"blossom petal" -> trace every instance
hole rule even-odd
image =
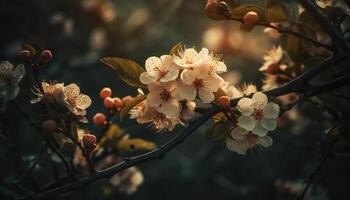
[[[73,84],[70,84],[66,86],[65,85],[64,91],[64,95],[67,97],[78,97],[79,93],[80,95],[80,90],[79,86],[75,85],[77,84],[71,83]]]
[[[179,70],[178,69],[174,67],[170,67],[168,70],[168,71],[164,77],[159,80],[162,82],[166,82],[174,80],[178,77],[179,73]]]
[[[209,103],[213,101],[214,101],[215,97],[215,96],[212,91],[209,91],[205,89],[200,89],[199,91],[198,89],[198,94],[200,99],[201,99],[203,103]]]
[[[230,150],[235,152],[241,155],[245,155],[247,153],[247,149],[248,151],[250,144],[249,146],[248,141],[241,140],[237,141],[234,140],[228,137],[226,139],[226,147]]]
[[[12,74],[12,76],[14,79],[14,80],[13,84],[18,85],[21,79],[24,77],[25,73],[25,68],[23,64],[21,64],[17,66]]]
[[[150,92],[147,96],[147,100],[148,104],[152,107],[157,107],[161,105],[162,104],[162,100],[160,98],[159,94],[154,92]]]
[[[155,56],[151,56],[153,57],[149,57],[145,62],[145,65],[146,71],[150,73],[150,74],[154,76],[156,75],[156,71],[155,70],[156,68],[160,69],[162,64],[161,59]]]
[[[168,116],[175,116],[179,114],[179,102],[177,100],[173,99],[167,102],[162,104],[159,108],[159,112],[163,113]]]
[[[139,78],[140,80],[143,84],[148,84],[157,80],[157,77],[152,75],[153,74],[151,74],[147,72],[143,72],[143,74],[142,72]]]
[[[247,116],[251,115],[254,111],[253,106],[252,108],[252,103],[253,103],[252,99],[248,98],[242,98],[238,101],[237,105],[237,109],[243,114],[241,115]]]
[[[277,121],[274,119],[264,119],[261,121],[261,125],[266,129],[270,131],[272,131],[276,129],[277,125]]]
[[[182,84],[184,83],[179,83],[178,87],[179,91],[179,94],[181,98],[188,100],[193,100],[195,99],[197,94],[197,90],[193,87],[188,85]]]
[[[86,95],[82,94],[80,94],[77,98],[75,104],[76,102],[76,107],[79,109],[84,110],[89,107],[92,103],[92,101],[90,97]]]
[[[234,128],[231,132],[230,134],[233,139],[237,140],[241,140],[245,138],[244,136],[248,134],[249,132],[246,130],[238,126],[239,127]]]
[[[252,99],[253,103],[253,108],[258,109],[263,109],[266,105],[268,103],[268,99],[266,95],[267,94],[265,94],[261,92],[257,92],[253,95]]]
[[[227,67],[224,62],[218,61],[217,63],[216,61],[215,70],[217,73],[222,73],[227,71]]]
[[[264,147],[267,147],[272,146],[273,142],[272,138],[268,136],[263,136],[265,137],[258,137],[256,141],[258,145],[259,144]]]
[[[238,118],[238,125],[248,131],[252,131],[255,127],[257,123],[256,123],[255,119],[251,116],[243,116],[243,115]]]
[[[220,83],[218,79],[217,79],[212,76],[208,76],[210,75],[206,76],[203,80],[204,87],[209,91],[216,92],[219,88]]]
[[[264,127],[259,124],[261,123],[257,123],[255,127],[252,131],[252,133],[253,133],[261,137],[266,136],[268,132],[268,130],[264,128]]]
[[[265,106],[263,113],[264,111],[264,117],[268,119],[276,119],[279,115],[280,109],[278,105],[278,104],[271,102],[269,103]]]
[[[191,85],[197,76],[196,77],[196,72],[194,70],[186,69],[181,73],[180,77],[183,82],[184,83],[188,85]]]

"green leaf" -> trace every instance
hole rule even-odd
[[[146,95],[142,95],[138,96],[134,98],[124,106],[120,113],[120,119],[122,120],[128,115],[130,110],[141,102],[146,99]]]
[[[144,88],[147,86],[140,82],[139,77],[145,70],[138,64],[132,60],[114,57],[106,57],[99,60],[116,71],[120,79],[121,79],[131,86],[134,87]]]
[[[208,128],[206,132],[206,136],[210,139],[214,140],[215,141],[224,141],[227,136],[229,132],[230,127],[231,129],[231,125],[229,122],[225,121],[217,121]]]
[[[139,138],[135,138],[129,139],[130,138],[127,138],[120,140],[118,144],[117,145],[117,149],[122,152],[126,152],[134,150],[143,151],[148,151],[152,150],[156,148],[156,144],[152,142]]]
[[[250,4],[244,4],[246,5],[241,5],[236,7],[231,10],[232,16],[235,18],[243,18],[247,12],[253,11],[257,13],[258,13],[259,17],[260,17],[260,21],[264,21],[265,17],[265,12],[263,8],[256,5]]]
[[[268,22],[275,22],[288,21],[289,17],[288,11],[286,7],[282,4],[277,1],[273,0],[269,0],[268,2],[267,0],[266,7],[267,11],[266,12],[266,17]]]
[[[179,56],[179,53],[181,49],[182,45],[182,43],[180,42],[176,44],[171,48],[169,55],[174,56]]]

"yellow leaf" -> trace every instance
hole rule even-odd
[[[118,150],[126,152],[132,150],[132,148],[135,148],[135,150],[144,151],[149,151],[155,149],[156,147],[155,143],[144,140],[140,138],[135,138],[131,139],[127,138],[126,139],[122,139],[117,145]]]

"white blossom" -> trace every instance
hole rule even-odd
[[[203,49],[198,53],[194,48],[188,48],[183,51],[181,51],[179,52],[179,56],[174,56],[174,62],[179,66],[183,68],[194,68],[202,66],[208,62],[210,58],[209,50],[205,48],[201,48]]]
[[[31,103],[37,103],[43,100],[46,101],[51,101],[55,99],[57,99],[56,100],[60,98],[60,94],[62,94],[64,88],[64,84],[62,83],[52,83],[42,82],[41,85],[42,90],[38,87],[34,87],[35,91],[33,91],[37,96],[37,98],[31,100]]]
[[[276,129],[277,124],[276,120],[279,114],[279,106],[272,102],[268,103],[267,97],[264,93],[258,92],[253,95],[253,98],[241,98],[237,105],[237,109],[243,114],[238,118],[238,125],[246,130],[251,132],[261,137],[267,135],[268,131],[272,131]]]
[[[20,88],[18,86],[25,74],[25,69],[24,65],[21,64],[15,67],[9,62],[8,61],[4,61],[0,63],[0,91],[1,97],[6,103],[6,101],[15,99],[19,93]]]
[[[268,51],[266,55],[263,57],[264,61],[263,65],[261,66],[259,70],[261,71],[265,71],[272,65],[278,65],[279,68],[280,66],[280,63],[283,57],[283,50],[281,46],[277,47],[274,47]],[[284,68],[284,66],[282,66],[280,67]]]
[[[92,102],[89,96],[80,93],[80,87],[73,83],[64,87],[63,91],[60,95],[60,102],[71,112],[75,115],[80,115],[84,116],[86,113],[85,109],[86,109],[90,106]]]
[[[257,146],[259,146],[268,147],[272,145],[273,141],[271,137],[267,136],[260,137],[238,126],[238,127],[234,128],[230,133],[230,136],[226,138],[226,147],[230,150],[238,153],[239,154],[244,155],[246,154],[248,149],[251,149]]]
[[[145,84],[148,84],[155,81],[166,82],[174,80],[178,77],[179,71],[178,67],[173,61],[173,57],[169,55],[164,55],[159,58],[154,56],[147,59],[145,64],[146,72],[143,72],[140,76],[140,81]]]

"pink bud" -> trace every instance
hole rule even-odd
[[[244,15],[243,20],[244,24],[251,25],[255,25],[259,22],[260,18],[257,12],[253,11],[250,11],[248,12]]]
[[[19,55],[22,60],[26,62],[29,62],[30,61],[32,57],[31,53],[27,50],[22,50]]]
[[[116,97],[114,99],[113,97],[114,105],[114,106],[117,111],[122,110],[120,109],[124,106],[123,102],[120,98]]]
[[[94,149],[95,149],[97,140],[95,136],[90,134],[85,134],[83,137],[82,141],[83,147],[87,154],[88,152],[89,156]]]
[[[106,123],[106,118],[104,114],[102,113],[96,113],[93,118],[93,123],[97,126],[104,126]]]
[[[230,105],[230,97],[226,96],[222,96],[218,98],[217,101],[218,104],[223,107],[229,107]]]
[[[124,105],[125,105],[130,102],[133,98],[130,96],[127,96],[123,97],[122,101]]]
[[[107,87],[103,88],[100,92],[100,96],[103,100],[104,99],[107,97],[111,97],[112,93],[112,90],[110,88]]]
[[[114,105],[114,101],[111,97],[107,97],[103,100],[105,101],[103,102],[105,107],[108,109],[113,109]]]
[[[51,51],[49,50],[44,50],[40,55],[40,61],[45,62],[50,62],[48,61],[52,60],[53,56]]]

